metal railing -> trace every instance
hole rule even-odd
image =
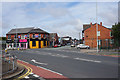
[[[2,75],[12,72],[17,69],[18,65],[17,67],[17,57],[13,55],[11,55],[7,53],[6,55],[2,55],[1,59],[2,63]]]

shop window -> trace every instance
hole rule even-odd
[[[11,35],[8,35],[8,39],[11,39]]]
[[[32,46],[36,46],[36,41],[32,41]]]
[[[21,47],[24,47],[24,45],[25,44],[21,43]]]
[[[44,39],[44,46],[46,46],[46,41]]]
[[[25,39],[25,35],[21,35],[21,39]]]

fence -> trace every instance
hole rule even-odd
[[[116,43],[114,40],[115,39],[100,39],[102,40],[98,40],[98,46],[99,50],[111,50],[109,49],[114,50],[119,50],[119,46],[116,46],[115,42]]]
[[[2,55],[1,59],[2,61],[2,75],[12,72],[17,69],[17,57],[13,55],[12,56],[8,54],[6,55]]]

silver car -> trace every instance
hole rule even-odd
[[[83,44],[80,44],[76,46],[78,50],[79,49],[89,49],[91,48],[87,45]]]

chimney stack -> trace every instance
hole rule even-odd
[[[101,27],[102,26],[102,22],[100,22]]]
[[[92,22],[90,24],[92,27]]]

